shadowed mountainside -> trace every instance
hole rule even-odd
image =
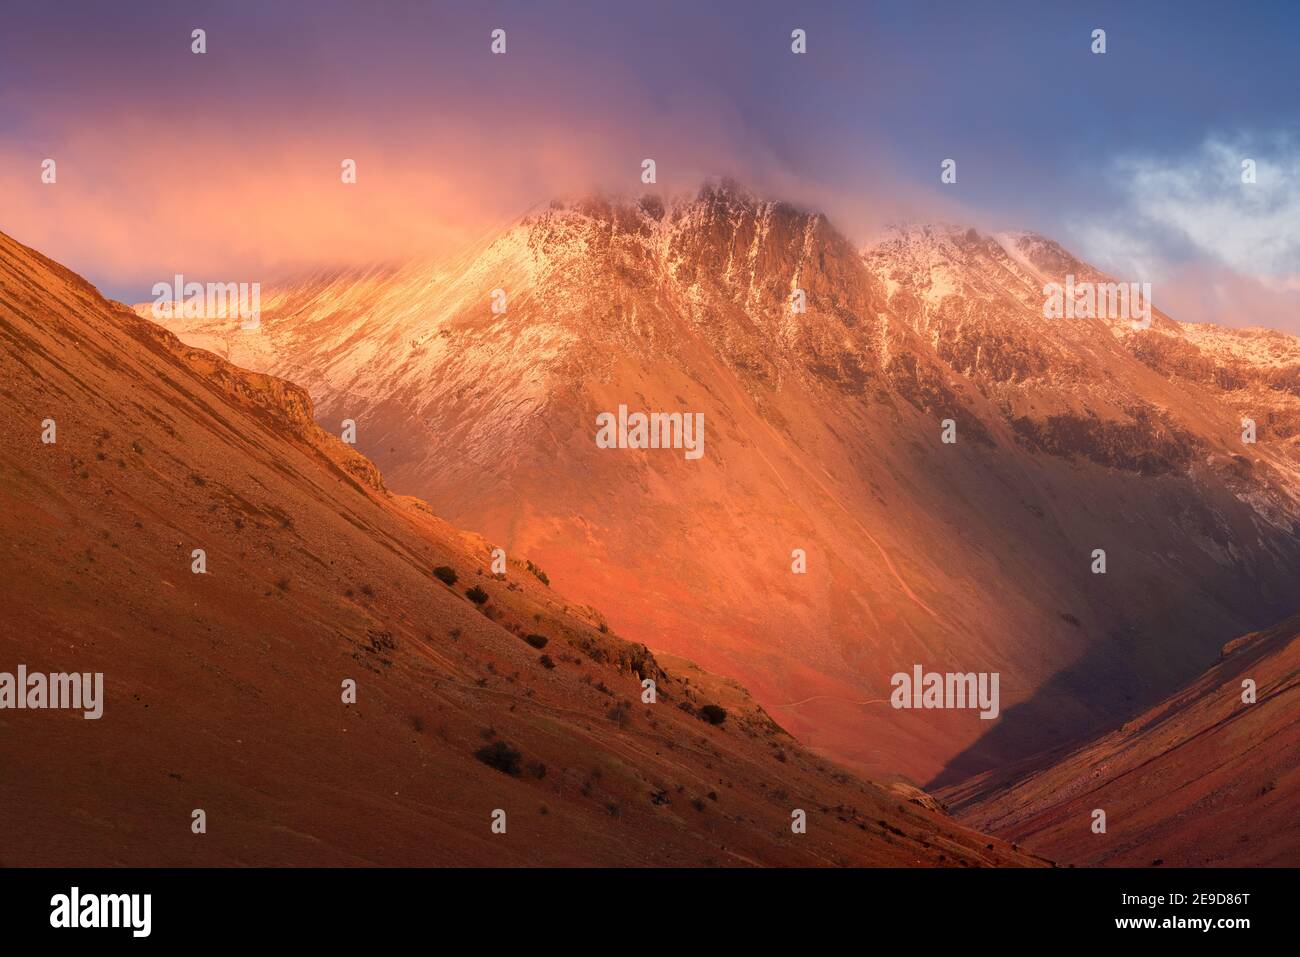
[[[1226,644],[1219,662],[1186,688],[1083,747],[976,777],[940,794],[961,820],[1063,862],[1143,867],[1157,861],[1169,866],[1295,866],[1300,863],[1300,828],[1295,817],[1300,784],[1300,616]],[[1094,809],[1106,811],[1106,834],[1092,832]],[[1256,702],[1243,701],[1243,681],[1255,683]]]

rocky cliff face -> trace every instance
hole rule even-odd
[[[441,511],[510,550],[536,556],[560,587],[607,612],[619,631],[739,679],[799,738],[860,767],[943,783],[1078,737],[1190,681],[1228,638],[1292,613],[1299,560],[1293,338],[1182,326],[1156,311],[1148,330],[1108,319],[1044,320],[1043,283],[1103,277],[1042,237],[934,227],[907,229],[860,253],[822,215],[759,199],[726,182],[675,202],[596,200],[552,204],[452,260],[304,279],[265,294],[260,334],[199,321],[172,324],[180,337],[306,386],[327,430],[354,418],[359,448],[380,463],[391,487],[425,496]],[[972,713],[895,711],[887,705],[890,675],[918,664],[938,671],[999,671],[1003,714],[992,726]],[[671,449],[598,449],[597,414],[618,409],[704,413],[707,453],[696,462]],[[1240,419],[1249,412],[1260,425],[1257,444],[1242,445]],[[791,571],[796,548],[807,553],[807,574]],[[1106,551],[1106,574],[1093,574],[1095,549]],[[955,424],[956,444],[941,442],[945,419]],[[795,289],[806,295],[806,311],[790,308]],[[494,290],[505,292],[505,312],[493,312]]]

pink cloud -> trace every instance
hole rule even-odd
[[[1234,327],[1262,326],[1300,335],[1300,277],[1274,279],[1245,276],[1228,267],[1204,262],[1178,267],[1153,289],[1155,302],[1159,308],[1180,321],[1201,323],[1208,322]]]

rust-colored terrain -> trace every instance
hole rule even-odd
[[[66,269],[0,234],[0,576],[4,593],[0,670],[104,672],[105,701],[100,721],[67,711],[0,710],[0,865],[381,864],[990,865],[1038,862],[955,822],[918,791],[863,782],[801,747],[738,687],[675,658],[667,669],[644,646],[615,637],[598,611],[569,602],[528,567],[529,554],[512,542],[506,575],[491,574],[491,542],[448,526],[420,501],[387,491],[374,465],[316,425],[307,392],[272,376],[245,371],[111,302]],[[449,444],[427,452],[427,469],[472,475]],[[792,810],[807,811],[807,834],[791,833]],[[658,703],[640,703],[645,678],[657,682]],[[205,550],[207,574],[192,573],[193,549]],[[191,832],[192,810],[206,812],[206,834]],[[489,830],[495,809],[506,811],[507,833]],[[356,681],[357,704],[341,702],[344,680]],[[40,441],[46,419],[56,421],[57,443]],[[705,644],[711,624],[700,620],[691,634]],[[456,573],[453,586],[434,576],[443,565]]]
[[[1008,768],[970,780],[942,794],[961,819],[1059,860],[1083,864],[1134,866],[1218,866],[1229,865],[1296,866],[1300,861],[1300,818],[1297,814],[1300,771],[1300,616],[1226,644],[1220,660],[1200,679],[1115,730],[1075,750],[1050,755],[1027,766]],[[1106,833],[1092,832],[1095,809],[1106,812]],[[1243,700],[1245,680],[1254,681],[1256,702]]]
[[[169,323],[179,336],[306,387],[330,432],[355,419],[359,444],[398,489],[422,496],[444,516],[542,564],[563,593],[601,608],[617,632],[739,680],[777,721],[810,746],[869,774],[940,787],[1090,736],[1157,702],[1204,672],[1225,642],[1297,612],[1300,549],[1300,342],[1278,332],[1181,325],[1157,311],[1146,330],[1121,320],[1043,318],[1044,282],[1106,279],[1046,238],[943,227],[907,228],[858,251],[821,214],[762,199],[726,182],[675,201],[590,199],[541,208],[453,260],[303,277],[265,290],[261,331],[201,319]],[[895,711],[888,706],[890,676],[919,664],[930,670],[1001,674],[1002,715],[992,723],[968,711]],[[704,413],[705,456],[691,462],[678,450],[597,449],[596,416],[622,404],[633,410]],[[1258,422],[1258,443],[1242,444],[1242,417]],[[807,574],[791,573],[793,549],[807,551]],[[943,420],[955,421],[957,443],[941,443]],[[806,292],[807,312],[792,311],[792,290]],[[1106,574],[1093,574],[1095,549],[1106,551]],[[491,311],[496,289],[509,296],[505,312]]]

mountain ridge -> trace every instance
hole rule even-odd
[[[1266,372],[1254,365],[1257,335],[1184,329],[1156,308],[1149,330],[1102,319],[1044,320],[1041,281],[1061,270],[1104,277],[1035,234],[913,233],[908,245],[856,249],[820,214],[708,185],[693,200],[554,203],[435,271],[414,263],[395,281],[286,288],[265,296],[261,335],[239,340],[204,322],[174,326],[190,342],[225,336],[248,362],[306,385],[330,427],[348,417],[394,487],[419,493],[458,522],[539,557],[556,581],[654,649],[691,657],[741,681],[801,739],[861,769],[943,784],[1097,729],[1197,676],[1224,641],[1293,613],[1287,582],[1300,569],[1296,369],[1284,339]],[[914,665],[1003,672],[1004,716],[992,730],[953,714],[908,715],[881,709],[891,674]],[[619,407],[704,412],[709,452],[695,470],[664,458],[597,451],[592,442],[596,414]],[[1238,419],[1249,410],[1259,419],[1259,444],[1242,446]],[[809,576],[790,574],[793,548],[807,551]],[[1099,546],[1112,564],[1104,577],[1089,570]],[[791,311],[793,288],[807,293],[806,312]],[[940,442],[944,419],[954,423],[957,444]],[[504,313],[490,310],[494,289],[508,297]]]
[[[0,710],[0,818],[7,836],[2,863],[75,866],[314,865],[1036,865],[1044,862],[956,824],[920,795],[858,780],[801,747],[738,687],[684,663],[682,678],[662,668],[647,648],[615,636],[600,614],[548,588],[544,573],[514,549],[498,574],[488,539],[454,529],[422,502],[390,492],[372,463],[315,422],[309,394],[292,383],[237,367],[100,298],[84,279],[0,234],[0,445],[0,575],[9,585],[0,653],[10,666],[104,674],[103,714],[93,722],[67,711]],[[795,809],[807,813],[807,834],[790,829]],[[658,701],[641,703],[646,679],[657,684]]]

